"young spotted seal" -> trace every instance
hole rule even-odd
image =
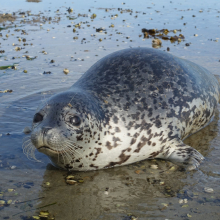
[[[186,60],[181,59],[159,50],[146,48],[133,48],[115,52],[103,58],[96,63],[67,91],[52,96],[47,102],[34,116],[31,137],[24,145],[24,152],[32,152],[35,145],[37,150],[49,156],[54,165],[65,169],[82,171],[106,168],[128,164],[145,159],[162,158],[181,165],[190,170],[195,169],[203,161],[203,156],[196,150],[182,142],[184,138],[198,131],[209,123],[219,100],[220,87],[216,78],[206,69]],[[33,152],[28,155],[34,157]]]

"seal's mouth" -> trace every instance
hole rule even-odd
[[[37,148],[38,151],[46,154],[58,154],[56,155],[60,154],[60,152],[52,149],[50,147],[46,146],[41,146]]]
[[[45,146],[41,146],[37,148],[39,149],[46,148],[51,149],[49,147]]]

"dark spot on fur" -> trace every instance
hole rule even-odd
[[[94,165],[95,164],[91,164],[90,167],[92,167],[96,169],[100,168],[99,167]]]
[[[110,151],[113,147],[109,141],[106,142],[106,146]]]
[[[149,159],[153,159],[154,158],[159,154],[162,153],[160,151],[156,151],[156,152],[151,153],[149,157]]]
[[[137,147],[138,148],[134,150],[134,152],[139,153],[139,152],[142,148],[142,147],[146,145],[147,142],[151,139],[152,135],[150,135],[149,138],[147,138],[144,136],[141,137],[141,141],[138,143]]]
[[[98,156],[101,152],[101,148],[95,148],[97,151],[94,158],[93,159],[94,162]]]
[[[156,132],[155,131],[154,137],[158,137],[162,135],[163,133],[163,132],[162,130],[159,134]]]
[[[137,138],[139,135],[140,134],[136,132],[133,136],[135,138]]]
[[[114,145],[114,147],[117,147],[119,144],[116,142],[121,142],[120,138],[113,136],[112,141],[113,139]]]
[[[115,130],[115,132],[121,132],[120,128],[118,127],[116,127]]]
[[[79,141],[83,141],[83,134],[82,134],[78,136],[76,136],[78,142]]]
[[[162,127],[161,121],[158,119],[156,119],[155,122],[155,126],[158,128]]]
[[[135,137],[134,139],[133,137],[130,143],[130,145],[133,145],[136,141]]]
[[[113,117],[113,121],[116,125],[118,122],[119,118],[116,116]]]
[[[122,150],[121,154],[119,156],[120,161],[116,162],[110,162],[107,166],[106,164],[105,168],[112,167],[116,165],[120,165],[125,162],[129,159],[131,155],[126,155],[123,153],[127,150]]]

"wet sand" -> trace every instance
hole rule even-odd
[[[220,153],[219,112],[216,112],[215,120],[202,130],[183,141],[200,151],[207,158],[196,171],[186,172],[169,162],[161,160],[144,161],[127,166],[91,172],[77,172],[73,173],[76,179],[84,180],[73,185],[67,185],[65,179],[68,173],[54,168],[46,156],[36,152],[36,156],[42,163],[28,160],[22,151],[22,140],[27,136],[22,132],[25,126],[31,126],[33,116],[38,106],[54,93],[64,90],[69,87],[94,63],[105,55],[118,50],[131,47],[152,47],[152,40],[156,38],[161,40],[162,46],[155,48],[192,61],[208,69],[214,74],[219,74],[220,64],[219,42],[220,14],[220,3],[216,1],[203,2],[197,1],[153,1],[148,3],[144,2],[126,1],[122,2],[112,1],[107,3],[100,1],[82,1],[78,2],[66,1],[62,3],[58,1],[15,1],[10,0],[1,3],[0,16],[0,67],[5,66],[10,67],[0,70],[0,172],[1,176],[0,187],[0,219],[33,219],[39,217],[40,211],[48,211],[50,215],[49,219],[75,219],[79,220],[144,219],[219,219],[220,189],[219,185],[220,177],[219,169],[220,165],[219,159]],[[63,72],[64,68],[69,70],[68,75]]]

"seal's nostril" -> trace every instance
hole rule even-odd
[[[41,130],[44,130],[42,131],[43,135],[46,135],[50,129],[53,129],[50,127],[45,127]]]
[[[37,123],[43,120],[43,116],[39,113],[36,113],[33,120],[34,123]]]

